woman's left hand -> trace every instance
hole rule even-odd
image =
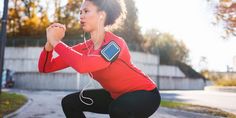
[[[55,23],[51,25],[47,28],[46,32],[47,36],[47,41],[54,47],[62,40],[65,35],[65,32],[66,30],[64,25],[57,23]]]

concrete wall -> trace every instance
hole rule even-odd
[[[184,78],[185,76],[185,75],[178,67],[174,66],[164,65],[160,65],[159,67],[158,74],[159,76],[166,77],[179,77]]]
[[[47,90],[74,90],[79,87],[80,82],[79,79],[75,79],[78,77],[76,73],[59,73],[45,74],[41,74],[37,72],[17,72],[15,75],[15,80],[16,84],[15,86],[16,88],[29,89]]]
[[[160,65],[158,71],[159,84],[160,89],[178,90],[184,90],[189,89],[193,90],[198,89],[204,89],[205,84],[203,79],[201,78],[187,78],[183,72],[177,67],[176,66]]]
[[[15,88],[29,89],[60,90],[79,90],[85,87],[87,88],[85,89],[101,88],[100,84],[92,79],[86,74],[80,74],[71,68],[69,68],[52,73],[45,74],[41,73],[38,73],[38,69],[37,65],[40,52],[42,51],[42,47],[33,47],[21,48],[7,47],[5,51],[5,61],[4,63],[5,67],[16,72],[14,76],[16,83]],[[154,55],[146,54],[138,52],[131,52],[132,62],[140,69],[145,73],[150,76],[153,81],[158,84],[160,89],[203,89],[204,85],[205,85],[202,79],[196,79],[186,78],[184,74],[178,67],[172,66],[163,65],[159,66],[159,57]],[[53,56],[58,56],[55,52]]]
[[[193,90],[197,90],[201,89],[200,90],[204,89],[205,84],[203,79],[200,78],[198,79],[181,78],[172,78],[174,77],[170,78],[172,77],[169,78],[161,77],[159,83],[160,85],[160,89],[165,90],[190,90],[188,89]]]
[[[37,67],[39,55],[42,50],[42,47],[33,47],[21,48],[7,47],[5,51],[5,63],[4,61],[5,68],[15,71],[15,75],[14,76],[16,83],[15,87],[19,88],[28,89],[34,89],[61,90],[76,90],[81,89],[87,86],[86,89],[93,88],[101,88],[100,84],[97,82],[88,78],[90,77],[86,74],[80,74],[75,71],[71,68],[69,68],[52,73],[45,74],[41,73],[38,73],[38,67]],[[159,57],[153,55],[141,53],[139,52],[131,52],[132,58],[133,63],[145,73],[149,75],[153,80],[153,81],[157,82],[157,68],[156,68],[159,61]],[[56,52],[53,57],[57,56]]]

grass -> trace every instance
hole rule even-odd
[[[230,72],[228,73],[222,73],[212,72],[204,71],[206,72],[201,72],[203,76],[204,76],[211,81],[217,86],[236,86],[236,76],[235,74]]]
[[[0,95],[0,118],[4,117],[2,116],[8,114],[12,112],[13,112],[19,108],[24,104],[26,103],[27,99],[25,96],[13,93],[2,92]]]
[[[186,103],[171,101],[162,100],[161,102],[161,106],[164,107],[178,109],[190,111],[200,113],[210,114],[211,115],[224,117],[231,118],[236,118],[236,115],[235,115],[231,113],[226,112],[216,108],[208,107],[199,105],[195,105]]]
[[[219,79],[213,82],[215,83],[215,84],[219,86],[236,86],[236,79],[220,79],[222,80]]]

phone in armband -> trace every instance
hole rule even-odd
[[[111,62],[115,61],[118,56],[120,52],[120,48],[118,44],[114,41],[109,42],[106,46],[103,46],[105,47],[101,50],[101,54],[103,58],[106,58],[104,59],[110,62]]]

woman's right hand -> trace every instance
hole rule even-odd
[[[58,23],[54,23],[48,27],[47,30],[47,32],[50,28],[57,27],[63,28],[65,31],[66,29],[65,25]],[[54,47],[53,46],[48,40],[47,38],[47,41],[45,45],[45,50],[48,51],[52,51]]]
[[[51,46],[55,47],[63,38],[65,35],[66,29],[65,25],[58,23],[53,23],[53,24],[49,26],[46,30],[47,41],[51,44]]]

